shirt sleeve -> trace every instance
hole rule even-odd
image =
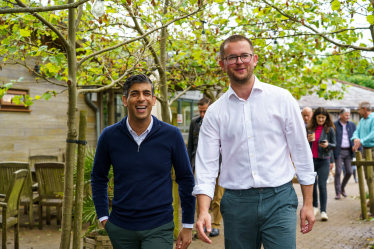
[[[194,185],[194,177],[191,168],[185,144],[181,133],[178,128],[175,128],[176,137],[174,146],[173,150],[172,161],[175,172],[176,180],[178,187],[180,197],[182,212],[182,224],[194,224],[195,206],[196,200],[192,193]]]
[[[296,101],[289,92],[285,99],[285,105],[283,109],[283,116],[285,120],[285,129],[287,144],[291,154],[294,164],[296,168],[296,173],[298,180],[301,185],[309,185],[314,184],[315,180],[316,173],[314,172],[314,168],[313,159],[309,143],[308,144],[305,126],[300,113],[300,109]]]
[[[195,172],[196,184],[193,191],[194,196],[201,194],[206,195],[213,199],[216,182],[219,170],[220,143],[219,132],[219,127],[214,117],[211,108],[206,113],[200,130],[197,151],[195,161]]]
[[[370,129],[371,127],[371,132],[363,138],[361,140],[361,144],[366,144],[367,142],[371,143],[370,142],[374,141],[374,118],[372,118],[371,120]]]
[[[105,141],[105,129],[99,138],[94,160],[93,168],[91,174],[91,179],[92,195],[97,215],[99,217],[109,216],[108,190],[108,180],[109,182],[108,174],[110,169],[111,163],[109,152],[108,148]]]
[[[360,138],[360,131],[359,133],[361,126],[361,119],[358,125],[351,138],[352,142],[354,139]]]

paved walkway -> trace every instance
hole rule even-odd
[[[308,249],[330,249],[334,248],[353,249],[367,248],[367,244],[374,238],[374,221],[368,221],[366,222],[359,220],[360,212],[360,207],[358,185],[351,181],[345,190],[349,196],[338,201],[334,199],[335,194],[333,184],[328,184],[328,200],[327,211],[329,218],[329,222],[321,222],[318,215],[313,231],[305,235],[297,232],[297,248]],[[59,249],[60,235],[59,226],[57,226],[55,216],[53,216],[52,225],[43,225],[43,230],[39,230],[36,226],[33,230],[29,230],[27,225],[28,217],[21,212],[20,241],[20,249]],[[224,245],[223,226],[220,229],[222,235],[212,238],[213,242],[210,246],[197,239],[191,243],[189,249],[223,249]],[[8,248],[14,248],[13,234],[13,229],[8,229]],[[299,185],[295,183],[294,187],[299,197],[299,208],[301,207],[302,201],[302,197]],[[34,209],[34,217],[38,219],[37,208],[35,204]],[[56,211],[52,208],[52,215]],[[84,224],[84,228],[87,228],[88,224]]]
[[[367,244],[374,238],[374,221],[367,221],[367,222],[359,220],[360,212],[361,212],[360,205],[358,184],[354,183],[352,178],[345,190],[349,196],[340,200],[334,200],[335,194],[333,183],[327,185],[328,193],[327,213],[330,219],[326,222],[320,221],[320,216],[318,213],[316,222],[312,231],[308,234],[297,233],[297,248],[308,249],[333,249],[331,248],[354,249],[367,248]],[[194,241],[188,249],[223,249],[224,247],[223,224],[220,230],[221,234],[220,236],[212,238],[212,244],[209,245],[204,243],[198,239]],[[295,189],[299,199],[298,216],[302,203],[302,196],[299,184],[294,184]],[[300,225],[298,220],[298,227]]]

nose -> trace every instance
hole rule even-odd
[[[138,101],[143,102],[145,99],[145,97],[143,93],[140,93],[139,96]]]

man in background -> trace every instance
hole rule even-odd
[[[197,103],[199,111],[199,117],[193,118],[190,125],[189,133],[188,148],[188,152],[193,172],[195,172],[195,160],[196,152],[198,144],[198,139],[201,126],[206,112],[211,103],[211,100],[204,97]],[[213,215],[212,230],[210,234],[209,233],[210,237],[219,236],[219,229],[221,224],[222,216],[220,212],[220,204],[222,197],[224,193],[224,189],[218,185],[218,177],[216,181],[214,196],[212,203],[212,211]]]
[[[336,165],[335,174],[335,188],[336,194],[335,199],[340,199],[342,194],[345,198],[347,195],[345,191],[345,187],[353,173],[353,169],[351,165],[351,161],[354,156],[354,152],[352,150],[354,143],[351,139],[356,129],[355,123],[349,121],[350,115],[350,110],[346,108],[342,108],[340,111],[340,118],[336,121],[334,123],[336,130],[336,147],[334,151],[335,165]],[[344,162],[345,174],[342,183],[341,180],[341,175],[343,162]]]

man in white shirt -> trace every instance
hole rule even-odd
[[[311,231],[315,220],[312,204],[312,195],[315,176],[311,152],[306,136],[305,127],[296,101],[289,92],[281,88],[260,82],[253,74],[258,58],[249,39],[240,35],[235,35],[226,39],[220,47],[221,57],[220,64],[223,70],[227,72],[230,82],[229,90],[208,108],[201,128],[196,158],[196,184],[192,193],[198,197],[199,215],[197,223],[197,230],[200,240],[209,243],[213,242],[203,233],[206,225],[208,234],[211,230],[211,218],[208,212],[209,206],[214,194],[215,180],[218,174],[219,147],[221,146],[222,160],[219,183],[226,190],[221,202],[221,211],[224,221],[225,249],[260,248],[262,243],[265,249],[296,248],[296,228],[298,199],[290,181],[296,173],[290,158],[290,153],[296,168],[296,172],[303,194],[303,206],[300,213],[302,234]]]

